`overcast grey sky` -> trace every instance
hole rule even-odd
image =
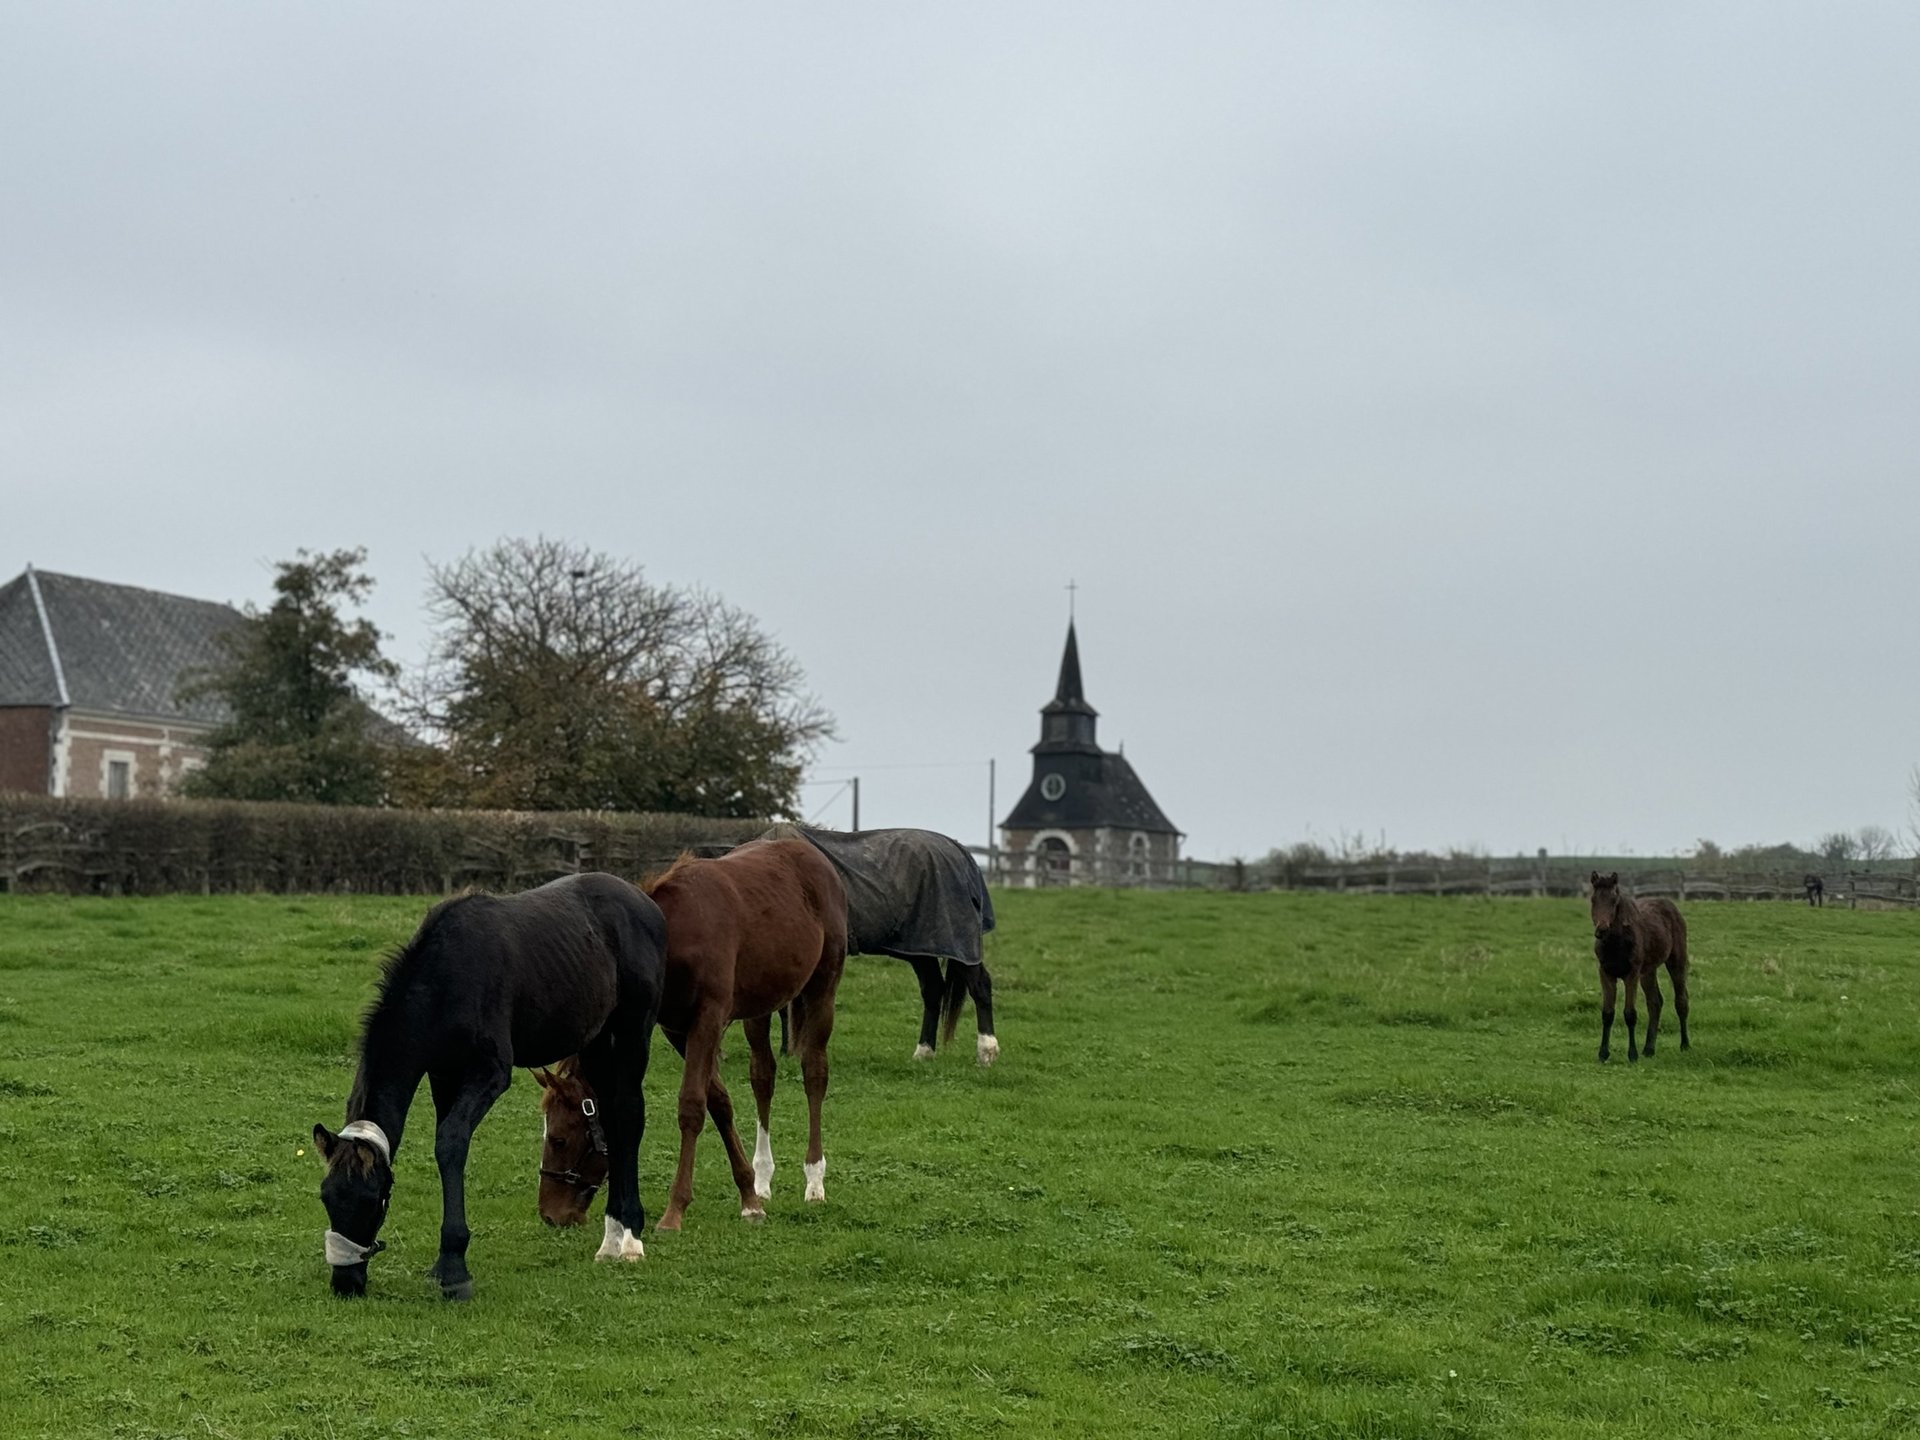
[[[396,657],[418,658],[425,559],[535,532],[586,542],[746,606],[797,655],[842,729],[817,778],[863,774],[863,820],[986,838],[986,760],[999,759],[1002,816],[1024,786],[1076,579],[1085,684],[1101,723],[1203,858],[1359,830],[1398,846],[1671,850],[1907,823],[1906,774],[1920,756],[1914,563],[1920,399],[1920,8],[1909,4],[1334,4],[58,5],[0,5],[0,567],[36,566],[226,600],[264,599],[273,562],[300,548],[366,545]],[[806,792],[830,824],[850,818],[827,783]]]

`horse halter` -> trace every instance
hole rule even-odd
[[[604,1130],[599,1119],[597,1104],[593,1097],[582,1095],[581,1111],[587,1123],[591,1145],[591,1152],[605,1159],[609,1152]],[[578,1169],[559,1171],[542,1166],[538,1172],[542,1177],[552,1179],[584,1194],[584,1202],[589,1205],[603,1182],[588,1182]]]

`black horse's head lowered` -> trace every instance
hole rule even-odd
[[[535,1067],[577,1054],[582,1077],[603,1101],[608,1149],[607,1237],[596,1258],[638,1261],[644,1253],[635,1232],[643,1227],[636,1158],[644,1126],[643,1075],[663,989],[665,922],[658,906],[624,879],[585,872],[512,896],[464,895],[437,904],[383,969],[377,997],[363,1019],[359,1061],[340,1133],[316,1125],[313,1135],[327,1166],[320,1193],[330,1223],[325,1242],[336,1294],[365,1294],[368,1260],[377,1250],[411,1102],[423,1078],[430,1080],[435,1113],[434,1156],[442,1180],[439,1254],[429,1272],[449,1300],[470,1299],[474,1283],[467,1263],[466,1170],[473,1132],[510,1083],[513,1066]]]
[[[390,1142],[383,1130],[371,1121],[359,1120],[346,1124],[338,1135],[317,1124],[313,1131],[314,1141],[327,1166],[321,1187],[321,1198],[330,1223],[325,1236],[325,1255],[332,1268],[332,1288],[338,1295],[363,1296],[367,1288],[368,1260],[384,1247],[377,1237],[386,1216],[393,1183]]]

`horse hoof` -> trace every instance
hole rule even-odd
[[[935,1051],[933,1047],[925,1044],[916,1045],[912,1058],[916,1061],[925,1061],[933,1058]]]
[[[677,1232],[681,1230],[682,1224],[679,1217],[667,1217],[663,1216],[655,1225],[656,1232]]]
[[[744,1222],[755,1225],[764,1223],[766,1219],[766,1214],[764,1209],[758,1206],[750,1207],[742,1206],[741,1217]]]
[[[1609,1052],[1602,1050],[1597,1057],[1599,1063],[1605,1063],[1610,1059]]]
[[[469,1279],[450,1285],[442,1285],[442,1299],[453,1302],[463,1302],[470,1301],[473,1296],[473,1282]]]
[[[996,1037],[989,1035],[979,1037],[977,1041],[977,1063],[982,1067],[988,1067],[995,1063],[999,1054],[999,1045]]]

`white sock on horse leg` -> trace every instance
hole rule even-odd
[[[991,1066],[999,1056],[999,1044],[995,1035],[985,1034],[977,1038],[977,1063],[982,1066]]]
[[[810,1203],[819,1203],[825,1201],[824,1178],[826,1163],[823,1155],[819,1161],[803,1162],[803,1168],[806,1178],[805,1200]]]
[[[753,1163],[756,1195],[763,1201],[771,1197],[770,1183],[775,1169],[775,1165],[768,1131],[756,1119],[756,1142]]]
[[[645,1259],[643,1242],[614,1217],[608,1214],[605,1218],[604,1240],[595,1256],[596,1260],[616,1259],[634,1261]]]

